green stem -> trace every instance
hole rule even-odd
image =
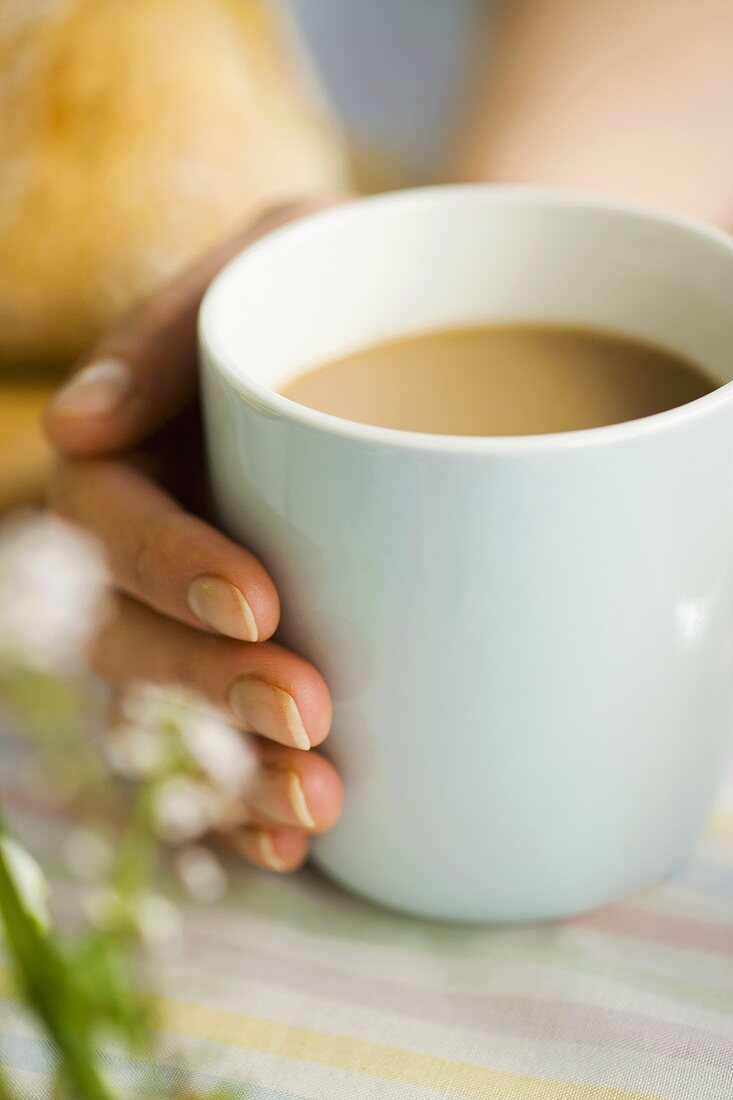
[[[69,968],[51,940],[27,912],[18,891],[3,849],[0,844],[0,911],[4,924],[17,981],[29,1006],[46,1033],[71,1086],[86,1100],[117,1100],[115,1093],[108,1087],[96,1064],[96,1056],[90,1038],[92,1024],[83,995],[77,988]],[[0,823],[0,837],[5,833]]]
[[[132,806],[129,821],[118,843],[118,849],[112,876],[112,880],[123,896],[133,897],[147,892],[153,879],[157,857],[157,847],[151,839],[152,804],[149,790],[145,787],[141,787]]]
[[[16,1100],[16,1096],[11,1090],[4,1069],[0,1066],[0,1100]]]

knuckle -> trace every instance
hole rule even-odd
[[[140,522],[135,538],[131,564],[132,584],[135,590],[145,593],[157,585],[160,573],[161,555],[161,539],[158,522]]]
[[[156,514],[155,518],[145,517],[141,519],[134,537],[131,564],[131,580],[134,590],[147,598],[159,596],[162,590],[169,588],[175,575],[181,548],[180,541],[178,516],[176,512]]]
[[[97,348],[97,354],[124,359],[128,364],[141,366],[145,364],[151,339],[159,332],[165,332],[174,321],[180,309],[180,294],[174,283],[170,285],[131,308],[114,331],[109,334]]]
[[[137,321],[136,334],[138,339],[143,340],[148,334],[167,330],[170,325],[176,321],[186,300],[186,296],[180,280],[176,280],[163,288],[144,303],[141,307]]]

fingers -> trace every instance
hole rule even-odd
[[[310,836],[326,831],[334,825],[340,815],[343,797],[341,782],[332,765],[317,753],[307,754],[290,749],[262,743],[260,750],[260,766],[246,796],[243,827],[221,839],[225,844],[249,861],[266,868],[280,872],[295,870],[307,857]]]
[[[230,831],[217,833],[213,839],[256,865],[280,872],[295,870],[306,860],[311,837],[327,831],[338,821],[343,803],[342,783],[332,764],[317,752],[308,753],[271,743],[259,738],[252,738],[252,746],[257,762],[254,774],[248,783],[240,811],[236,813],[237,826]],[[112,707],[109,719],[110,728],[114,729],[122,718],[118,699]]]
[[[259,826],[302,830],[308,833],[321,833],[331,828],[339,817],[342,806],[342,790],[340,780],[332,765],[319,753],[308,753],[258,740],[257,747],[259,766],[254,778],[247,791],[246,799],[247,823]]]
[[[141,680],[163,684],[179,684],[193,688],[227,713],[232,721],[245,730],[290,747],[307,749],[322,742],[329,732],[332,715],[330,695],[322,676],[307,661],[272,642],[252,644],[203,633],[164,617],[126,597],[119,597],[116,613],[104,627],[95,644],[91,656],[94,668],[102,677],[117,685]]]
[[[53,443],[67,454],[106,454],[135,445],[177,414],[194,394],[196,370],[196,321],[199,304],[209,282],[224,263],[244,247],[276,227],[339,201],[335,196],[324,196],[279,207],[204,257],[162,291],[136,308],[96,346],[93,352],[51,402],[45,416],[45,428]]]
[[[226,844],[251,863],[266,869],[282,873],[297,870],[306,860],[308,853],[308,843],[304,834],[289,830],[278,829],[246,828],[240,833],[228,838]]]
[[[157,610],[193,626],[207,628],[230,637],[252,642],[271,637],[279,621],[279,602],[276,589],[260,561],[201,520],[183,511],[172,498],[126,462],[109,459],[94,461],[63,460],[59,465],[53,487],[53,505],[61,515],[91,531],[103,544],[115,585]]]

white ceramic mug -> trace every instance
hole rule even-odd
[[[409,191],[362,201],[277,231],[228,264],[209,289],[200,314],[205,411],[211,479],[222,525],[265,561],[282,596],[284,640],[322,669],[336,701],[333,732],[324,746],[346,782],[343,818],[316,846],[316,861],[336,880],[372,899],[419,914],[466,921],[548,918],[594,907],[661,878],[683,861],[706,819],[725,750],[733,700],[733,384],[688,405],[634,422],[556,435],[502,438],[425,435],[357,424],[299,406],[274,391],[301,370],[381,339],[438,327],[517,319],[581,323],[648,339],[692,358],[725,383],[733,377],[733,242],[703,225],[641,206],[542,189],[477,185]]]

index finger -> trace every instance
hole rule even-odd
[[[326,195],[276,207],[245,230],[201,258],[195,265],[153,297],[136,307],[116,328],[106,335],[47,407],[44,420],[46,432],[58,449],[73,455],[99,455],[134,446],[175,416],[191,400],[196,388],[196,321],[199,304],[209,282],[228,259],[263,235],[292,220],[334,204],[338,199]]]

